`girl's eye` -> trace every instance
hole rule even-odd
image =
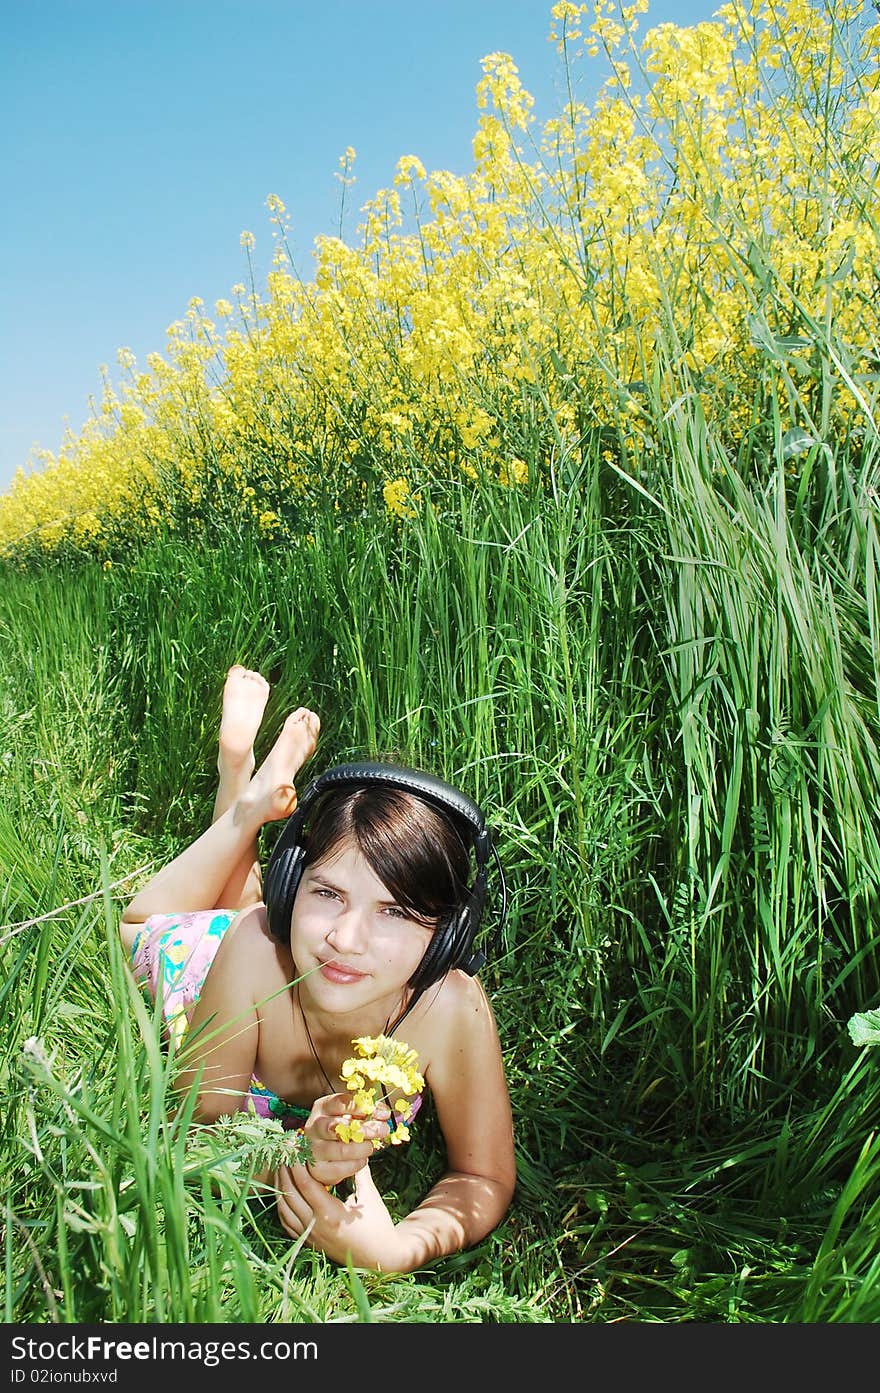
[[[387,906],[385,912],[392,917],[402,919],[406,919],[410,916],[403,909],[398,906]]]
[[[321,886],[315,888],[313,893],[320,897],[324,897],[333,899],[337,899],[335,892],[325,887],[319,887]]]

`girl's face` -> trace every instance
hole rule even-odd
[[[351,839],[347,839],[328,859],[306,866],[295,897],[291,923],[291,952],[299,974],[305,974],[299,988],[315,1008],[341,1015],[382,1002],[387,1015],[400,1004],[401,990],[415,972],[434,931],[410,917],[394,900],[386,886],[376,876]]]

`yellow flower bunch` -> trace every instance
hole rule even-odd
[[[389,480],[384,483],[382,491],[386,509],[395,516],[402,518],[415,516],[414,510],[406,506],[406,501],[410,496],[409,484],[406,478],[402,477],[395,480]]]
[[[417,1068],[417,1054],[403,1042],[381,1035],[375,1037],[363,1037],[352,1040],[355,1056],[342,1063],[341,1074],[352,1097],[353,1106],[360,1111],[371,1113],[376,1105],[378,1089],[385,1091],[399,1089],[405,1096],[397,1098],[393,1106],[397,1115],[396,1126],[387,1138],[373,1140],[374,1150],[388,1144],[399,1145],[409,1140],[409,1130],[402,1117],[409,1112],[412,1098],[422,1092],[425,1080]],[[347,1122],[336,1123],[335,1131],[341,1140],[359,1142],[365,1140],[361,1120],[354,1118]]]

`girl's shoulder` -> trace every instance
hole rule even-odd
[[[491,1009],[487,995],[479,978],[460,969],[452,969],[441,981],[438,1002],[447,1016],[453,1015],[465,1018],[469,1015],[491,1014]]]
[[[401,1033],[423,1063],[421,1071],[434,1099],[448,1148],[452,1137],[462,1138],[461,1128],[469,1117],[473,1121],[473,1102],[478,1099],[478,1112],[493,1111],[505,1092],[503,1057],[494,1013],[481,981],[459,970],[452,970],[439,985],[426,991],[427,1001],[411,1033],[408,1022],[403,1023]]]
[[[239,911],[232,919],[217,953],[216,965],[223,972],[240,973],[251,981],[284,976],[290,970],[290,953],[269,932],[265,904],[257,903]]]
[[[413,1009],[411,1027],[404,1024],[402,1033],[409,1039],[408,1030],[421,1057],[436,1057],[452,1049],[456,1050],[496,1032],[494,1014],[483,986],[478,979],[454,968],[439,982],[425,991]]]

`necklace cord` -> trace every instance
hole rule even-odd
[[[329,1088],[331,1093],[337,1092],[334,1085],[323,1066],[312,1037],[305,1012],[301,1000],[299,982],[296,983],[296,998],[308,1042],[315,1061]]]
[[[322,1063],[310,1031],[307,1019],[301,1000],[299,982],[296,982],[296,1000],[312,1055],[331,1092],[336,1092],[335,1086],[329,1077]],[[390,1015],[386,1020],[383,1030],[383,1034],[388,1033]]]

